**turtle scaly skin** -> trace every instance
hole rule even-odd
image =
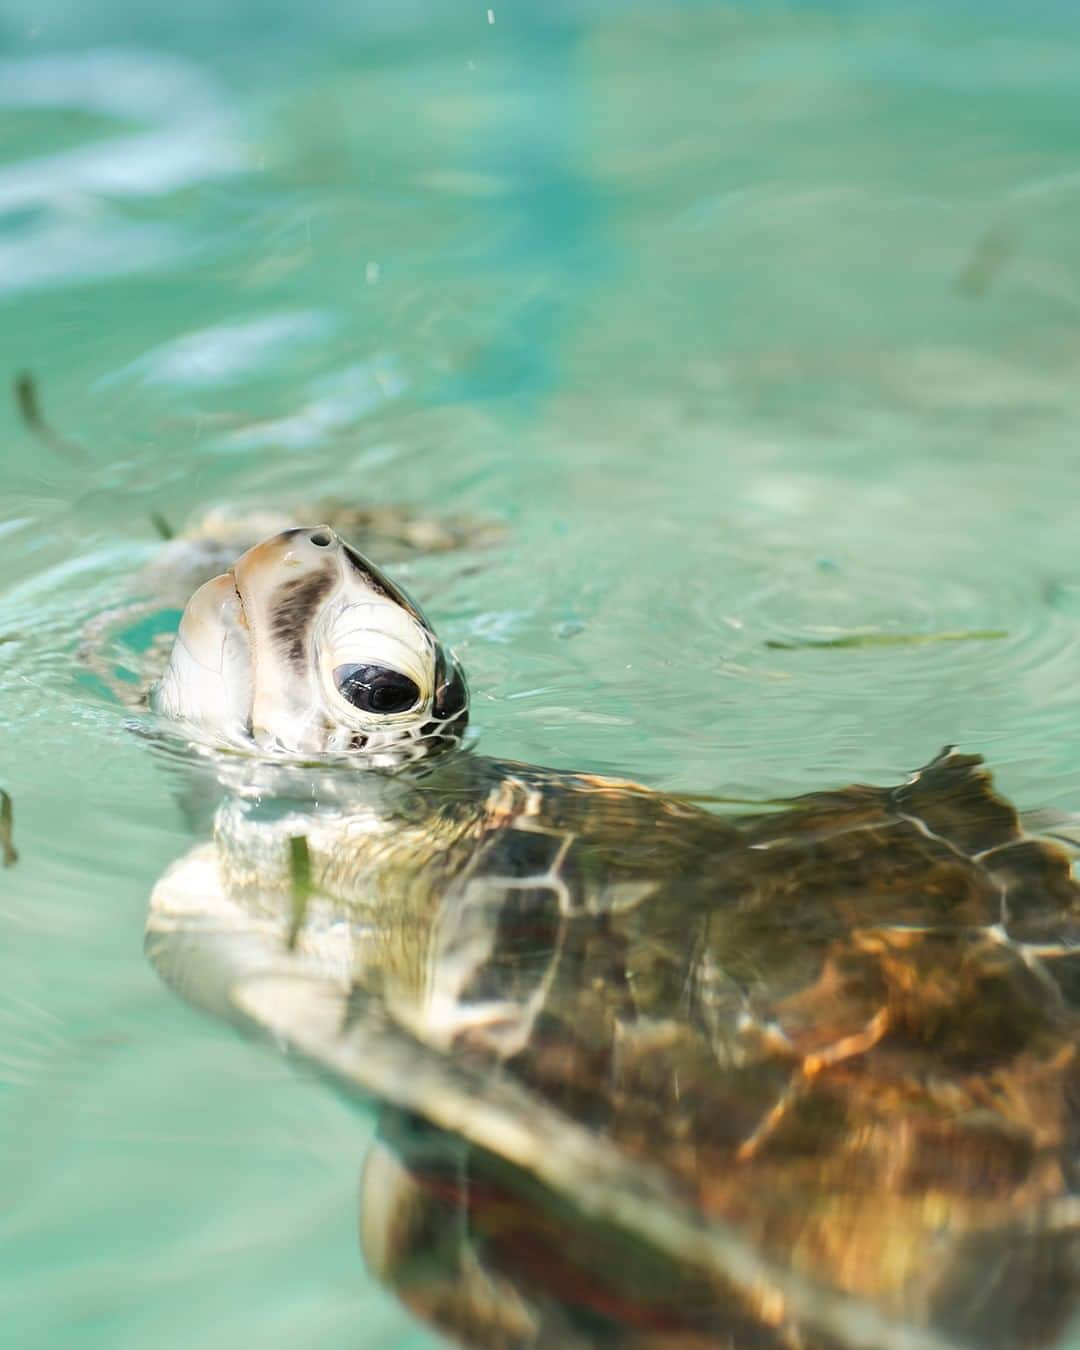
[[[507,763],[453,747],[464,721],[429,720],[448,658],[414,606],[415,651],[430,648],[430,679],[415,665],[419,703],[340,768],[267,763],[267,753],[290,754],[338,704],[304,684],[314,716],[270,718],[258,681],[318,665],[344,614],[364,612],[371,643],[389,628],[344,563],[302,624],[310,646],[268,649],[259,629],[301,577],[332,565],[284,536],[236,565],[236,588],[253,646],[251,734],[264,754],[218,811],[213,844],[192,850],[156,887],[147,938],[154,964],[189,997],[273,1036],[384,1107],[382,1138],[366,1167],[361,1226],[368,1262],[421,1315],[464,1344],[480,1346],[1019,1346],[1053,1344],[1075,1307],[1078,1251],[1077,1146],[1080,1121],[1080,893],[1062,847],[1027,835],[976,757],[948,750],[897,788],[858,786],[796,798],[779,812],[726,818],[632,783]],[[165,711],[207,729],[207,698],[183,704],[178,676]],[[361,559],[388,606],[389,583]]]

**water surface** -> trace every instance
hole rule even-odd
[[[1080,22],[1069,6],[779,5],[509,5],[367,5],[331,22],[290,4],[163,7],[6,0],[0,87],[0,372],[34,371],[49,418],[72,445],[48,448],[6,406],[0,551],[0,783],[14,794],[19,864],[0,875],[0,1307],[14,1345],[67,1347],[424,1345],[428,1340],[361,1271],[355,1239],[355,1182],[372,1123],[364,1113],[173,1001],[141,960],[142,925],[149,886],[192,837],[168,778],[76,658],[85,625],[127,598],[158,546],[153,513],[175,526],[217,499],[305,499],[317,492],[505,521],[508,541],[479,559],[430,558],[399,569],[468,665],[483,748],[532,761],[630,774],[658,786],[759,797],[905,773],[950,741],[985,753],[1019,804],[1079,810],[1080,557],[1076,546],[1080,154],[1075,118]]]

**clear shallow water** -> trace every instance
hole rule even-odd
[[[1019,804],[1079,810],[1080,555],[1076,546],[1080,148],[1073,117],[1080,51],[1069,7],[949,7],[899,18],[866,6],[590,6],[544,23],[526,6],[415,5],[322,26],[290,6],[233,6],[224,26],[197,4],[183,15],[7,2],[0,13],[0,292],[4,372],[35,371],[49,417],[85,454],[49,452],[5,409],[0,550],[0,783],[14,793],[20,863],[0,876],[0,1309],[19,1346],[416,1345],[427,1341],[361,1271],[355,1238],[355,1183],[371,1125],[364,1114],[174,1002],[142,962],[141,931],[150,884],[191,839],[167,777],[75,663],[83,625],[133,592],[133,576],[156,551],[151,511],[175,523],[214,500],[338,495],[505,520],[510,539],[472,571],[450,556],[398,568],[468,664],[483,747],[532,761],[634,774],[656,785],[757,796],[901,774],[952,741],[985,752]],[[1000,637],[906,645],[775,647],[849,635],[1001,633]]]

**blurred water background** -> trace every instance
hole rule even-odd
[[[174,525],[218,499],[289,501],[324,494],[502,520],[509,538],[467,568],[450,555],[399,568],[468,665],[483,748],[535,761],[636,775],[653,784],[758,797],[904,773],[950,741],[985,753],[1019,804],[1080,811],[1080,231],[1080,11],[1071,3],[687,3],[365,0],[344,4],[0,0],[0,380],[34,371],[49,419],[83,450],[42,444],[7,402],[0,412],[0,784],[14,795],[19,864],[0,873],[0,1324],[11,1347],[419,1346],[431,1343],[362,1272],[355,1239],[357,1174],[372,1124],[364,1113],[175,1002],[142,963],[141,928],[151,882],[191,839],[168,778],[76,660],[84,625],[133,594],[137,573],[158,549],[153,514]]]

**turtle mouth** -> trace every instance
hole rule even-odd
[[[250,633],[244,601],[244,598],[236,579],[235,572],[231,570],[226,575],[231,582],[237,605],[236,616],[239,627],[246,633]]]

